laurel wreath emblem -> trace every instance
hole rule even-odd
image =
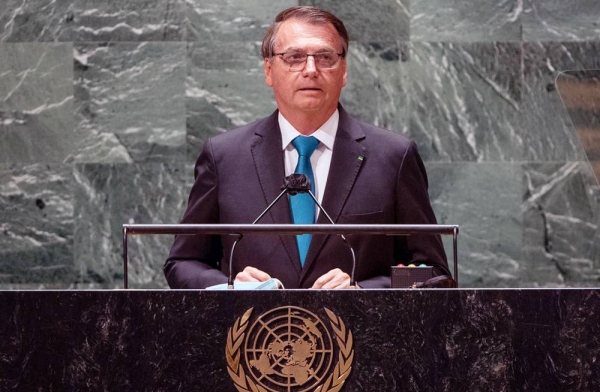
[[[227,369],[236,389],[240,392],[270,392],[260,385],[256,384],[246,373],[241,363],[241,348],[246,336],[246,331],[250,317],[254,308],[249,308],[241,317],[237,319],[232,327],[228,329],[226,349],[226,357],[228,365]],[[340,391],[350,374],[354,356],[352,332],[347,329],[342,319],[336,316],[333,312],[326,308],[324,308],[336,337],[339,348],[338,361],[334,368],[333,373],[329,375],[323,384],[316,387],[315,392],[336,392]]]

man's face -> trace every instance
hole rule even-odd
[[[335,69],[319,69],[316,65],[313,57],[308,57],[306,65],[302,71],[290,71],[288,66],[279,55],[272,58],[264,60],[265,81],[267,85],[273,88],[275,98],[278,108],[287,119],[300,114],[311,114],[329,116],[335,111],[342,89],[346,84],[347,78],[346,60],[341,57]],[[275,46],[275,53],[294,51],[299,51],[310,54],[326,51],[342,53],[342,40],[332,24],[312,24],[292,19],[283,23],[278,31]]]

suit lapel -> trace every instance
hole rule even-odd
[[[255,139],[251,146],[251,150],[256,170],[266,203],[269,204],[280,194],[284,181],[285,176],[283,152],[281,146],[281,134],[278,123],[278,114],[277,110],[274,114],[267,118],[265,122],[258,124],[255,134]],[[261,219],[260,223],[264,223],[269,214],[273,223],[280,224],[294,223],[292,221],[288,198],[284,197],[275,204],[267,215]],[[295,237],[288,235],[279,236],[288,255],[291,266],[300,274],[301,268]]]
[[[358,122],[348,115],[343,108],[339,105],[340,118],[335,140],[332,158],[322,205],[335,223],[337,221],[352,189],[361,167],[367,155],[367,151],[361,141],[365,136]],[[324,245],[328,237],[324,235],[314,235],[309,248],[301,278],[302,280]],[[317,223],[325,224],[329,223],[324,214],[320,213]]]

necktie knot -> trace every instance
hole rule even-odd
[[[319,144],[319,140],[313,136],[306,137],[304,136],[298,136],[292,140],[292,144],[297,151],[300,156],[305,156],[310,157],[313,153]]]

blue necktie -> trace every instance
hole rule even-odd
[[[313,172],[310,160],[311,156],[319,144],[318,138],[312,137],[297,136],[292,142],[292,144],[298,152],[299,156],[296,168],[295,173],[306,175],[310,181],[312,194],[315,194],[315,184]],[[295,224],[310,224],[314,223],[315,211],[315,204],[308,193],[300,193],[290,197],[290,203],[293,220]],[[311,234],[304,234],[302,235],[297,235],[296,239],[300,256],[301,264],[303,267],[312,236]]]

